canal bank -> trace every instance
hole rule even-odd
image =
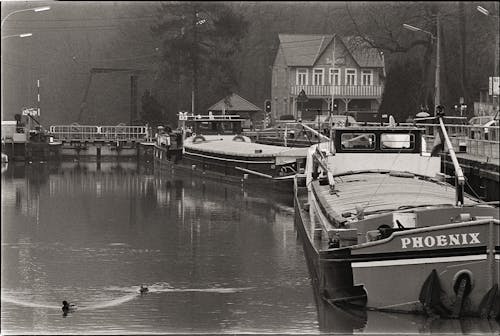
[[[470,155],[466,153],[457,153],[457,160],[461,167],[466,178],[466,191],[472,195],[487,201],[496,201],[500,200],[500,176],[499,159],[486,158]],[[441,154],[442,166],[442,171],[448,175],[453,176],[454,174],[453,162],[449,154]]]

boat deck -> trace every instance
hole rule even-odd
[[[206,141],[194,143],[189,140],[185,142],[184,147],[188,149],[198,150],[208,152],[229,155],[252,157],[286,156],[289,157],[305,157],[306,153],[306,148],[298,148],[278,146],[269,145],[254,143],[247,138],[247,141],[234,141],[232,140],[234,136],[212,136],[208,135],[203,137],[207,140]]]
[[[455,204],[455,187],[446,184],[416,177],[398,176],[387,173],[361,173],[350,175],[335,177],[335,192],[331,194],[329,185],[320,185],[317,180],[312,183],[313,189],[326,213],[339,219],[343,213],[350,212],[356,213],[356,207],[363,207],[366,214],[402,209],[406,207],[414,207],[430,205]],[[478,203],[472,199],[465,197],[464,201],[465,205]]]

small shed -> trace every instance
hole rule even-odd
[[[262,109],[247,100],[243,98],[237,94],[233,93],[210,107],[208,111],[214,114],[236,114],[243,118],[248,120],[248,122],[245,122],[243,126],[245,128],[250,128],[257,122],[261,121],[263,117]]]

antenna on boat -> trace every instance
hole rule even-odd
[[[440,131],[444,139],[454,166],[455,176],[456,200],[456,205],[464,206],[464,192],[465,178],[462,170],[459,164],[451,142],[447,133],[446,128],[443,121],[444,111],[444,107],[440,105],[436,107],[436,116],[439,121]]]

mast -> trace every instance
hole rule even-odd
[[[441,131],[446,143],[450,156],[452,160],[455,172],[455,177],[456,199],[456,205],[463,206],[464,202],[464,192],[465,178],[461,167],[458,162],[457,158],[450,140],[447,133],[444,123],[442,119],[442,115],[438,115],[439,122]]]

